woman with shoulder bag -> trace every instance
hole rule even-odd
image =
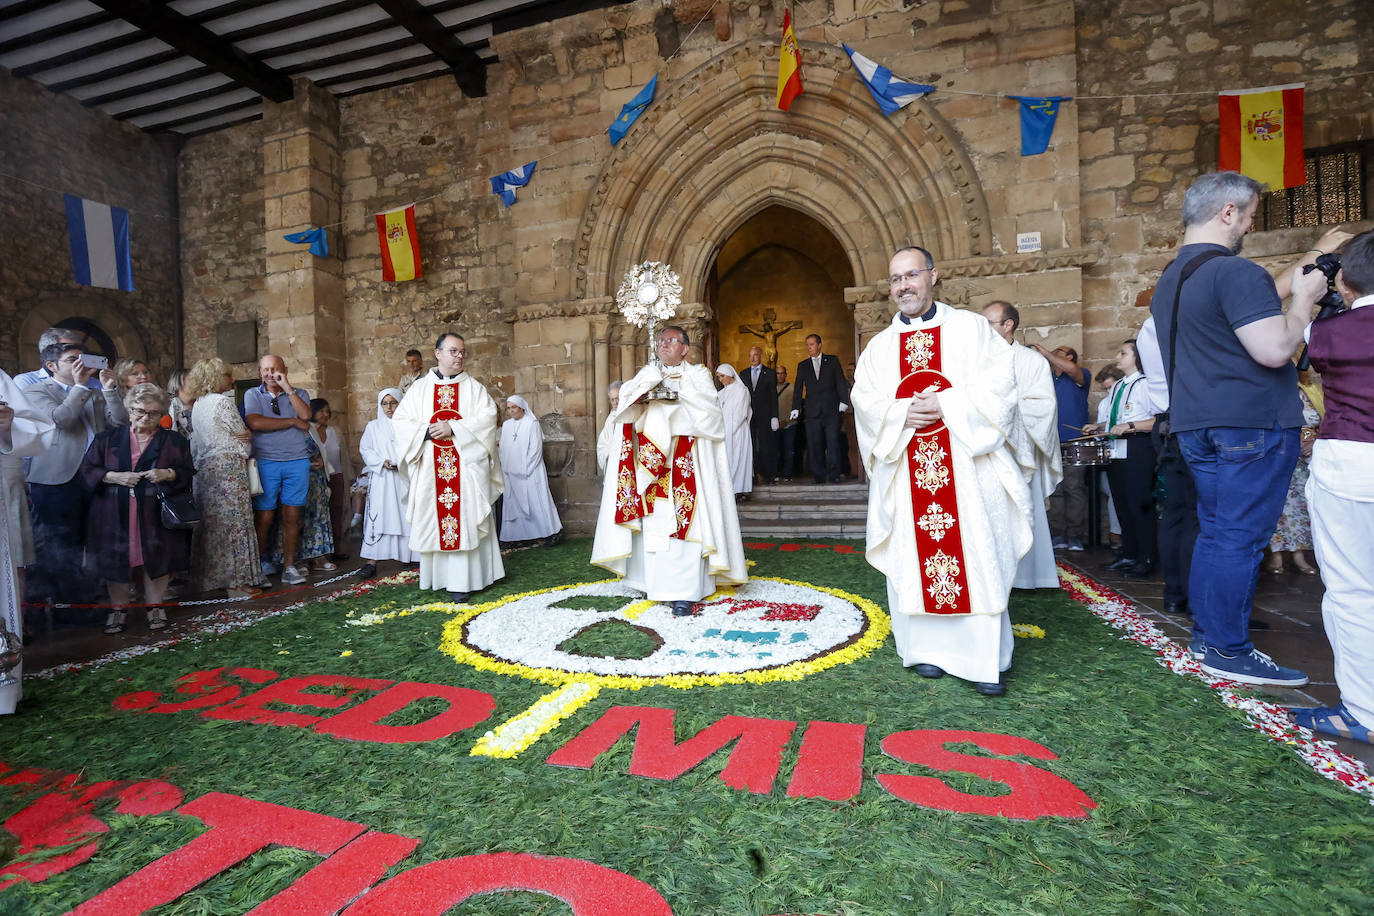
[[[133,386],[123,399],[131,423],[100,432],[90,444],[78,473],[91,497],[85,530],[86,563],[107,583],[111,604],[104,632],[112,634],[124,631],[132,581],[142,574],[145,602],[151,606],[163,602],[170,573],[185,571],[189,565],[190,531],[165,527],[159,494],[175,496],[187,493],[192,485],[193,469],[189,443],[177,432],[160,428],[160,420],[167,413],[169,395],[155,384],[146,383]],[[165,609],[153,606],[148,609],[148,629],[157,630],[167,626]]]

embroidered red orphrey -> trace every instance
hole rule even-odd
[[[671,497],[677,522],[672,538],[684,539],[694,517],[698,494],[692,446],[695,440],[690,436],[674,436],[671,458],[651,440],[641,433],[636,434],[631,423],[625,423],[622,428],[618,461],[615,518],[616,524],[629,524],[652,512],[656,499]],[[650,475],[651,481],[641,497],[637,489],[637,467]]]
[[[927,612],[937,614],[971,614],[965,558],[958,518],[951,438],[947,425],[939,422],[917,432],[908,445],[907,459],[917,555],[927,597],[924,603]],[[941,373],[940,328],[920,330],[900,334],[898,352],[900,381],[896,396],[902,398],[929,391],[941,391],[950,387],[949,380]]]
[[[436,507],[441,551],[455,551],[461,549],[461,485],[460,474],[461,460],[457,449],[451,440],[430,440],[434,451]],[[457,408],[458,385],[439,384],[435,386],[433,412],[429,422],[462,420]]]

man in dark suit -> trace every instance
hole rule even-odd
[[[777,409],[778,403],[777,376],[773,370],[762,364],[762,347],[755,346],[749,350],[749,365],[739,375],[751,395],[752,416],[750,422],[755,471],[764,483],[775,484],[778,471],[778,454],[775,434],[779,426]]]
[[[841,445],[840,426],[841,414],[849,409],[848,388],[839,359],[834,354],[821,354],[822,338],[815,333],[805,338],[809,357],[801,361],[797,367],[791,417],[804,419],[811,468],[816,483],[837,482],[841,479]]]

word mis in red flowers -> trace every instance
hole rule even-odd
[[[496,709],[496,699],[489,693],[459,687],[337,675],[309,675],[279,679],[276,672],[251,668],[219,668],[185,675],[176,682],[175,693],[188,699],[165,701],[156,692],[146,691],[119,696],[112,705],[118,710],[160,714],[195,712],[205,718],[305,728],[339,739],[391,743],[437,741],[481,725]],[[1050,749],[1022,737],[960,730],[920,729],[894,732],[880,742],[881,751],[896,760],[944,773],[964,773],[1001,785],[1010,791],[994,796],[957,791],[935,776],[877,773],[876,783],[893,797],[927,808],[1020,819],[1085,817],[1097,804],[1072,782],[1031,763],[949,750],[949,745],[969,745],[992,754],[1046,761],[1058,759]],[[547,758],[548,765],[590,769],[598,757],[634,733],[630,774],[671,782],[730,745],[730,752],[720,777],[730,787],[756,794],[770,794],[798,725],[797,721],[728,715],[680,742],[676,739],[675,710],[643,706],[613,706]],[[861,793],[867,728],[858,724],[810,721],[803,731],[786,796],[844,801]],[[420,723],[387,726],[383,721],[419,699],[442,699],[446,707]],[[250,692],[226,679],[230,677],[264,687]]]

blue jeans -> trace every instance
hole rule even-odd
[[[1188,599],[1194,618],[1193,635],[1228,655],[1247,653],[1254,647],[1249,638],[1249,622],[1262,552],[1276,528],[1299,452],[1299,429],[1283,429],[1276,426],[1272,429],[1217,427],[1179,432],[1178,440],[1196,485],[1199,532],[1194,548]]]

